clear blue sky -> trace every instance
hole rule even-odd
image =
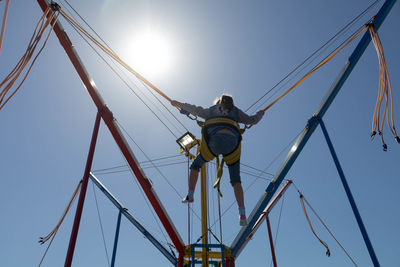
[[[232,93],[237,106],[244,110],[348,22],[370,5],[371,1],[185,1],[69,0],[76,9],[117,52],[171,98],[207,107],[222,92]],[[2,239],[0,246],[1,266],[36,266],[46,248],[37,243],[39,237],[44,236],[55,226],[83,173],[96,112],[96,108],[54,34],[47,45],[21,89],[0,113],[1,133],[0,235]],[[326,114],[324,119],[375,250],[382,266],[400,266],[399,198],[400,178],[400,147],[385,128],[388,151],[383,153],[379,139],[371,141],[370,136],[372,116],[378,89],[378,60],[374,48],[370,45]],[[274,173],[279,169],[288,151],[280,152],[304,127],[337,76],[358,39],[292,93],[269,110],[261,122],[246,133],[243,140],[242,163]],[[373,266],[370,259],[320,129],[318,127],[287,176],[296,184],[359,266]],[[64,20],[60,18],[100,92],[118,120],[151,159],[179,154],[175,138],[160,122],[116,77]],[[309,214],[320,237],[329,245],[332,255],[328,258],[323,247],[313,236],[302,211],[296,190],[292,186],[285,195],[276,247],[278,266],[353,266],[349,260],[313,215]],[[0,57],[0,80],[6,76],[23,53],[42,12],[36,1],[11,1],[4,42]],[[101,234],[92,185],[90,183],[72,266],[108,266]],[[141,223],[161,241],[165,242],[130,172],[97,176]],[[123,218],[116,266],[170,266],[169,262],[127,221]],[[400,63],[399,42],[400,8],[398,2],[382,26],[380,32],[393,88],[396,123],[400,124]],[[135,65],[136,42],[147,28],[168,41],[170,58],[166,67],[158,72],[149,72],[139,63]],[[185,242],[187,242],[187,207],[180,203],[180,198],[154,168],[145,171]],[[265,223],[236,260],[237,266],[270,266],[271,257]],[[102,123],[92,170],[126,164],[103,123]],[[61,227],[42,266],[63,266],[75,209],[75,205]],[[110,257],[118,212],[98,190],[97,195],[108,252]],[[186,193],[187,165],[181,164],[159,168],[181,195]],[[236,208],[232,207],[223,218],[223,242],[229,246],[239,229]],[[247,213],[251,211],[269,183],[259,178],[245,193]],[[226,170],[222,183],[222,210],[234,201]],[[174,110],[174,114],[199,138],[201,132],[196,124]],[[278,225],[281,201],[270,215],[274,233]],[[360,26],[376,13],[382,0],[348,32]],[[243,173],[242,180],[245,188],[251,185],[255,178]],[[147,159],[134,144],[129,143],[140,162]],[[194,218],[194,238],[200,237],[200,222]],[[174,131],[178,136],[186,131],[174,121],[178,129]],[[197,189],[195,209],[200,214],[199,197]],[[3,0],[0,4],[1,17],[6,4]],[[288,88],[300,75],[283,87]],[[210,217],[215,219],[215,211],[211,210]],[[210,207],[214,203],[210,195]]]

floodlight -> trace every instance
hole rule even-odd
[[[193,146],[197,144],[197,141],[195,136],[189,132],[186,132],[185,134],[176,140],[176,141],[184,151],[188,152]]]

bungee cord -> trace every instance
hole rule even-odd
[[[331,254],[331,253],[329,248],[327,244],[322,240],[320,238],[316,233],[313,227],[310,219],[307,213],[307,211],[304,202],[305,202],[304,197],[301,193],[300,196],[300,200],[303,211],[308,223],[313,234],[326,249],[326,254],[329,258]]]
[[[63,17],[74,27],[78,30],[84,35],[92,42],[96,45],[108,55],[112,58],[127,70],[151,88],[164,98],[169,102],[173,101],[164,93],[154,85],[137,72],[124,61],[116,54],[111,50],[100,42],[90,34],[77,22],[64,11],[60,8],[58,10]]]
[[[377,132],[381,138],[382,143],[384,151],[387,151],[387,146],[383,138],[383,130],[384,124],[386,119],[388,127],[397,142],[400,143],[400,139],[395,129],[394,118],[393,96],[391,84],[388,70],[384,53],[383,48],[378,32],[373,24],[368,24],[367,26],[371,35],[372,40],[378,55],[380,72],[379,79],[379,86],[378,95],[373,115],[372,126],[371,138],[374,138]],[[381,118],[380,114],[383,109],[383,115]]]
[[[313,229],[305,208],[305,204],[306,204],[318,219],[331,236],[339,246],[349,259],[350,259],[354,266],[358,266],[357,264],[347,251],[343,246],[337,239],[333,234],[326,224],[311,205],[308,200],[304,197],[304,195],[299,189],[294,182],[293,184],[297,191],[299,195],[300,201],[307,220],[314,234],[319,240],[327,249],[327,254],[329,257],[330,256],[330,252],[329,251],[329,256],[328,253],[329,249],[327,247],[326,243],[325,243],[321,240],[319,238],[315,233]]]
[[[24,54],[13,69],[0,84],[0,111],[7,103],[17,92],[21,87],[31,70],[34,64],[46,45],[54,26],[57,21],[59,13],[55,13],[49,6],[42,16],[37,24],[29,43],[25,53]],[[9,91],[20,76],[32,58],[33,59],[25,74],[22,79],[18,85],[10,95]],[[41,47],[35,56],[33,57],[35,51],[38,45],[48,26],[50,26],[50,29]]]
[[[0,37],[0,53],[1,53],[3,41],[4,40],[4,36],[6,24],[8,13],[9,8],[10,0],[7,0],[6,5],[4,12],[2,23]]]
[[[167,125],[165,121],[160,118],[161,115],[168,123],[174,127],[177,132],[182,133],[171,120],[167,117],[165,112],[162,112],[158,106],[139,88],[139,85],[134,82],[127,76],[125,72],[122,72],[119,66],[123,67],[125,69],[136,77],[142,85],[157,101],[167,112],[171,116],[181,125],[181,127],[188,131],[188,129],[154,93],[152,86],[149,86],[149,83],[138,77],[131,71],[134,69],[127,69],[128,65],[127,63],[121,64],[115,57],[119,58],[114,51],[104,40],[69,3],[70,2],[64,0],[77,15],[101,41],[94,42],[92,41],[96,39],[92,36],[91,38],[86,38],[88,33],[86,34],[81,31],[82,27],[78,28],[75,26],[78,24],[72,14],[68,16],[76,21],[73,23],[67,19],[67,21],[72,27],[91,48],[130,90],[151,112],[168,130],[177,140],[179,133],[178,135]],[[107,55],[108,55],[113,59],[112,63],[119,69],[119,72],[103,57],[89,41],[89,40],[102,50],[105,53],[104,49],[108,49]],[[149,102],[158,110],[158,114],[146,103],[132,87],[128,82],[133,83],[136,88],[146,99]],[[119,73],[120,72],[124,74],[125,78]],[[105,45],[102,46],[98,46],[102,43],[101,42]],[[114,56],[110,56],[111,52]]]
[[[40,237],[40,240],[38,241],[41,245],[45,243],[49,240],[51,240],[50,241],[44,253],[38,266],[40,267],[43,262],[46,255],[59,229],[70,209],[80,190],[82,183],[82,179],[78,184],[70,200],[61,217],[59,221],[52,231],[47,235],[44,237]]]
[[[261,171],[259,175],[255,177],[251,183],[244,189],[244,193],[245,193],[254,185],[257,180],[259,180],[263,173],[265,173],[267,169],[269,169],[272,165],[289,147],[294,141],[298,138],[302,131],[300,131],[278,154],[267,166],[264,170]],[[234,200],[222,213],[219,220],[220,221],[229,210],[233,207],[236,202]],[[215,220],[211,226],[212,228],[218,221],[218,220]],[[272,180],[267,179],[270,181]]]
[[[115,68],[111,66],[109,62],[99,53],[87,39],[85,39],[83,35],[74,27],[73,27],[82,38],[92,49],[102,60],[114,73],[130,90],[150,111],[167,129],[174,137],[176,140],[179,136],[173,131],[171,129],[160,117],[143,99],[132,87],[121,75]],[[160,112],[161,115],[169,122],[173,125],[169,120],[169,119],[165,117],[164,113]],[[139,87],[135,84],[134,85],[139,91]],[[150,102],[151,102],[148,98],[146,99]],[[175,129],[178,129],[175,127],[174,125]],[[72,23],[71,26],[73,26]]]
[[[374,2],[348,23],[343,27],[327,41],[320,47],[316,50],[309,56],[305,59],[291,71],[286,75],[278,82],[273,86],[263,95],[259,98],[245,110],[247,112],[269,94],[276,88],[281,84],[283,85],[277,90],[281,90],[280,89],[294,78],[289,79],[290,76],[296,76],[310,64],[315,60],[318,55],[319,55],[332,45],[335,41],[347,31],[349,30],[351,26],[355,24],[358,21],[380,1],[378,0]],[[259,105],[257,109],[267,102],[277,91]],[[297,74],[293,74],[298,70],[299,70]],[[286,80],[288,81],[283,84],[282,83]]]
[[[289,93],[300,84],[329,61],[338,53],[345,47],[361,34],[366,30],[366,26],[364,26],[356,32],[351,36],[349,37],[347,41],[346,41],[325,58],[310,71],[288,89],[281,95],[273,101],[263,109],[262,109],[264,112],[274,105],[277,102]]]

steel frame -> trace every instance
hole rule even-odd
[[[80,218],[82,212],[91,163],[92,162],[99,125],[101,116],[132,170],[172,241],[179,254],[177,265],[183,267],[184,247],[184,243],[157,196],[149,180],[143,172],[138,163],[134,155],[115,121],[112,113],[105,104],[96,88],[95,84],[87,72],[66,33],[58,20],[54,27],[55,33],[80,77],[98,110],[87,162],[83,179],[84,179],[79,199],[78,206],[71,235],[65,266],[71,266],[74,248],[79,228]],[[231,256],[225,259],[225,263],[226,267],[231,267],[235,265],[234,261],[239,255],[248,241],[248,237],[252,234],[255,226],[276,191],[307,142],[321,121],[323,117],[365,50],[371,40],[370,34],[366,32],[351,55],[338,77],[321,103],[315,114],[308,121],[304,129],[288,154],[285,160],[253,210],[249,217],[249,224],[241,229],[231,246]],[[386,0],[373,21],[374,25],[378,29],[397,0]],[[364,237],[363,229],[359,224],[374,266],[380,266],[369,240]],[[49,4],[48,0],[37,0],[43,11],[47,8]],[[329,146],[334,159],[334,150]],[[325,136],[329,145],[329,137]],[[204,244],[208,246],[213,244]]]

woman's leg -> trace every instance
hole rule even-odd
[[[245,213],[244,194],[243,189],[241,184],[240,173],[240,159],[239,161],[232,165],[228,166],[229,171],[230,175],[230,181],[233,187],[235,197],[238,205],[239,215],[239,224],[242,226],[247,225],[246,212]]]
[[[244,195],[242,186],[240,182],[236,182],[233,186],[234,194],[239,208],[240,207],[244,207]]]
[[[186,197],[181,201],[184,203],[188,203],[186,202],[192,203],[194,200],[194,193],[198,178],[199,171],[202,166],[205,162],[201,155],[198,155],[190,167],[189,179],[188,184],[188,193]]]

